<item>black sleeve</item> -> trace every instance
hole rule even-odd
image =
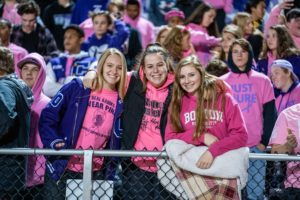
[[[275,104],[275,100],[273,100],[268,102],[263,105],[263,134],[261,139],[261,143],[266,146],[268,145],[271,134],[277,118],[277,112]]]

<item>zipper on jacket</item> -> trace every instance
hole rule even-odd
[[[75,118],[74,121],[75,119],[74,126],[72,136],[72,138],[71,143],[73,147],[74,145],[74,138],[76,126],[77,119],[78,113],[78,102],[75,103],[76,110],[75,114]]]

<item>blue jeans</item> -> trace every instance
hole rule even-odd
[[[249,159],[249,164],[248,173],[247,192],[247,199],[250,200],[263,200],[264,198],[265,179],[266,169],[266,161],[262,160]],[[250,152],[253,153],[263,153],[263,152],[259,150],[256,146],[250,148]]]

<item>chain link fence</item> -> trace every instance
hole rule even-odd
[[[177,196],[168,191],[161,185],[156,173],[156,167],[155,162],[157,158],[166,159],[168,155],[164,152],[126,151],[115,151],[105,150],[101,151],[85,150],[62,150],[58,151],[42,149],[0,149],[0,200],[45,199],[66,199],[70,200],[77,199],[104,199],[102,200],[120,199],[187,199],[184,193],[172,179],[166,171],[163,176],[172,184],[174,183],[172,192],[176,192]],[[300,199],[297,189],[295,194],[294,188],[300,188],[300,157],[295,156],[268,154],[259,154],[251,153],[249,157],[256,167],[255,174],[248,173],[252,181],[242,192],[242,199],[251,199],[251,193],[256,194],[255,199]],[[63,170],[62,176],[57,180],[53,179],[49,173],[52,169],[47,169],[45,174],[46,166],[44,156],[50,160],[55,159],[67,160],[67,165],[61,166]],[[295,195],[289,198],[285,195]],[[72,158],[73,162],[68,162]]]

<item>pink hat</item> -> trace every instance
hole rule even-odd
[[[178,17],[182,19],[183,21],[185,18],[185,16],[183,12],[177,9],[173,9],[169,11],[165,14],[165,21],[168,21],[170,18],[178,16],[176,17]]]

